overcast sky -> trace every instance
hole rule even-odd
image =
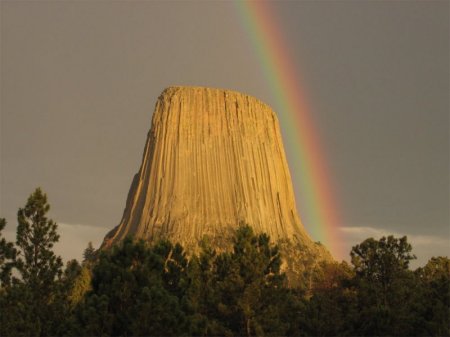
[[[119,223],[133,175],[138,170],[156,98],[168,85],[195,85],[234,89],[250,94],[273,106],[272,96],[246,31],[232,2],[109,2],[105,1],[61,2],[1,1],[1,127],[0,216],[8,219],[7,236],[14,238],[17,210],[24,205],[29,194],[39,185],[48,194],[52,217],[60,224],[61,242],[57,250],[66,258],[80,257],[89,240],[98,246],[106,232]],[[345,250],[369,236],[378,237],[385,234],[408,235],[419,258],[415,265],[423,264],[431,255],[449,255],[450,234],[449,195],[449,1],[290,1],[271,3],[272,15],[283,33],[307,91],[312,113],[322,140],[341,211]]]

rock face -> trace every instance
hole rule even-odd
[[[313,243],[305,231],[297,212],[290,175],[284,151],[277,117],[270,107],[253,97],[232,91],[197,87],[171,87],[163,91],[157,102],[140,169],[133,180],[123,217],[119,225],[106,236],[103,246],[107,247],[122,240],[128,235],[152,241],[163,237],[181,243],[190,250],[196,251],[199,241],[206,236],[220,249],[226,249],[231,245],[227,239],[232,231],[241,223],[249,224],[258,232],[265,232],[275,241],[288,243],[291,248],[298,245],[322,259],[332,259],[330,255],[323,246]]]

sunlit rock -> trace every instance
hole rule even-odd
[[[323,260],[332,260],[331,255],[324,247],[312,241],[306,232],[297,213],[290,173],[288,168],[277,118],[271,108],[254,97],[232,91],[198,87],[171,87],[163,91],[157,102],[140,169],[133,179],[122,220],[119,225],[106,236],[103,247],[108,247],[131,235],[151,242],[160,238],[166,238],[182,244],[191,252],[197,252],[199,241],[206,238],[213,247],[223,251],[231,247],[230,234],[241,223],[251,225],[257,233],[264,232],[270,235],[272,241],[280,243],[285,257],[284,268],[290,273],[298,274]]]

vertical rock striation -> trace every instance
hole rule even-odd
[[[253,97],[232,91],[197,87],[171,87],[163,91],[157,102],[140,169],[133,179],[122,220],[119,225],[106,236],[104,246],[109,246],[129,235],[151,241],[162,237],[181,243],[189,249],[196,250],[199,241],[207,235],[217,247],[225,249],[230,245],[227,239],[240,222],[251,225],[256,232],[266,232],[274,241],[298,243],[316,255],[331,257],[325,249],[313,243],[305,231],[297,212],[291,179],[284,151],[277,117],[270,107]]]

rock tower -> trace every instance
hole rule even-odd
[[[332,257],[324,247],[312,241],[306,232],[297,213],[293,189],[284,150],[277,117],[270,107],[253,97],[233,91],[198,87],[169,87],[163,91],[157,101],[139,172],[134,177],[120,224],[106,236],[103,246],[108,247],[130,235],[150,241],[165,238],[181,243],[190,251],[196,251],[199,241],[206,237],[219,249],[230,247],[229,236],[240,223],[250,224],[255,231],[268,233],[272,240],[284,244],[284,250],[300,259],[303,255],[329,261]]]

